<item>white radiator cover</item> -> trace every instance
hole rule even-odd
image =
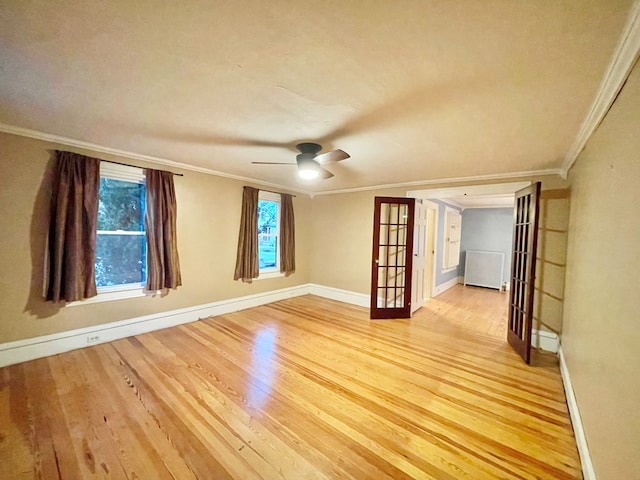
[[[502,290],[504,261],[505,254],[501,252],[466,250],[464,285],[472,285],[498,289]]]

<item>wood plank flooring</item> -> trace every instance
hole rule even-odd
[[[0,369],[0,478],[5,479],[281,479],[349,478],[358,479],[581,479],[580,465],[555,356],[538,355],[536,365],[527,368],[505,342],[507,295],[493,290],[459,286],[428,302],[409,320],[368,320],[369,310],[312,296],[299,297],[239,312]]]

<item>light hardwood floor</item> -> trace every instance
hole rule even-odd
[[[458,286],[429,301],[411,320],[368,320],[368,310],[310,295],[0,369],[0,479],[81,479],[85,478],[160,479],[346,478],[363,479],[486,479],[581,478],[581,470],[557,364],[554,355],[538,355],[535,366],[526,367],[504,341],[507,294],[485,289]]]

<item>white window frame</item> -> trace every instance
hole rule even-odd
[[[442,273],[446,273],[454,270],[459,266],[460,258],[461,226],[461,215],[459,211],[449,207],[445,207],[444,226],[444,235],[442,265]],[[448,261],[453,249],[457,249],[457,261],[454,263]],[[457,239],[451,240],[451,233],[453,229],[457,229]]]
[[[259,270],[259,274],[258,279],[264,279],[280,277],[284,276],[284,273],[280,272],[280,253],[281,231],[281,194],[270,192],[259,190],[258,200],[275,202],[277,205],[276,228],[276,265],[272,268]]]
[[[129,298],[141,297],[157,293],[145,291],[145,284],[141,282],[121,285],[97,287],[98,295],[93,297],[77,301],[67,303],[66,306],[75,306]],[[136,183],[146,183],[146,177],[142,168],[135,167],[105,162],[100,162],[100,178],[108,178]],[[122,234],[141,235],[137,232],[130,232],[120,231],[116,234]],[[96,233],[109,234],[115,234],[115,232],[105,231],[99,231]]]

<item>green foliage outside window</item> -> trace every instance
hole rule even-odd
[[[146,278],[146,241],[144,233],[145,184],[102,177],[100,183],[100,193],[98,213],[98,230],[96,250],[96,283],[98,287],[110,286],[144,282]]]
[[[102,177],[100,181],[98,220],[98,230],[113,231],[117,230],[132,231],[144,231],[145,185],[143,184]]]
[[[259,266],[259,270],[277,268],[278,215],[278,203],[274,201],[264,200],[259,200],[258,205],[258,248]]]

